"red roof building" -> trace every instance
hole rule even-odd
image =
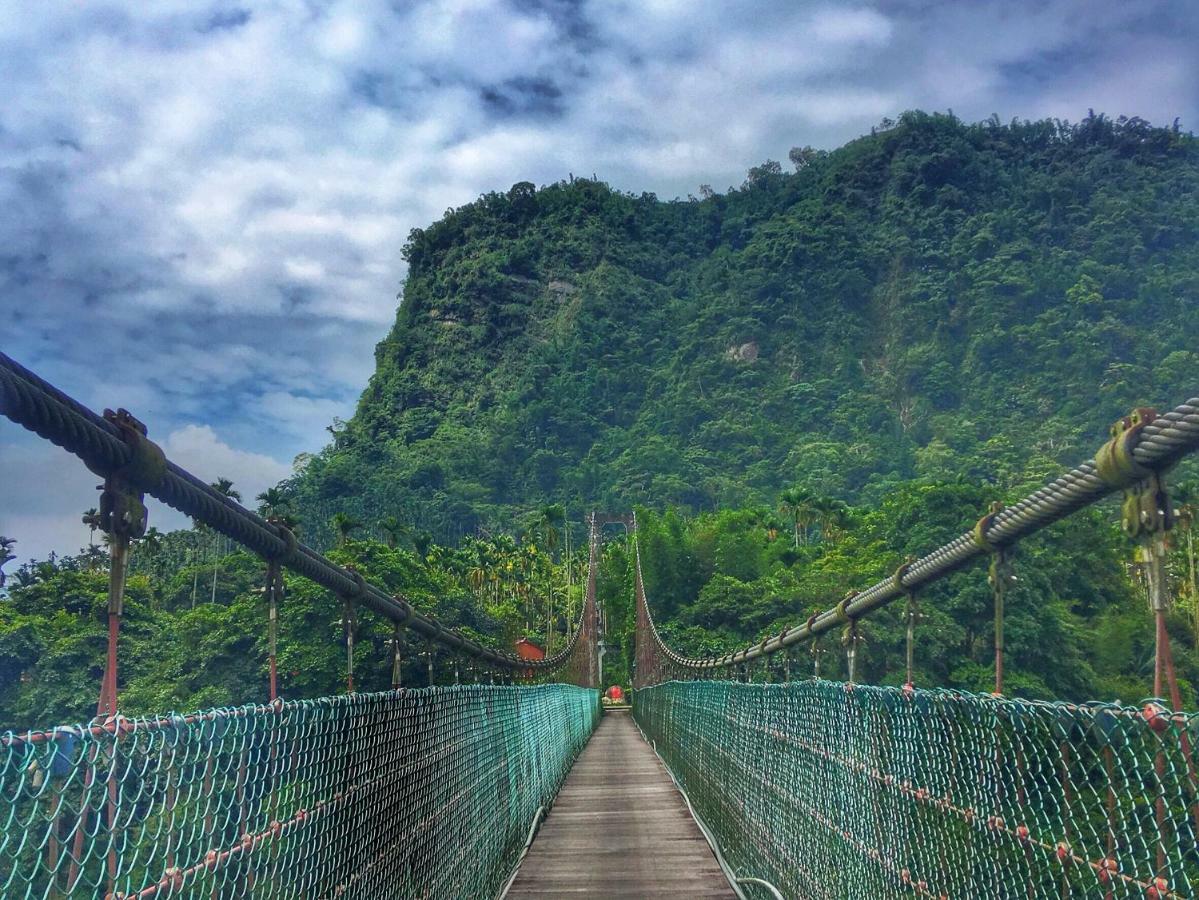
[[[519,657],[523,659],[532,659],[537,660],[544,659],[546,655],[544,649],[534,642],[527,638],[521,638],[515,642],[515,648]]]

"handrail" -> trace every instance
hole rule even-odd
[[[570,641],[560,652],[543,659],[526,659],[487,647],[415,609],[404,597],[391,595],[297,540],[290,533],[220,493],[178,465],[166,459],[164,472],[155,482],[137,485],[160,501],[227,536],[261,556],[311,580],[339,596],[352,598],[388,619],[452,651],[502,671],[550,673],[568,664],[582,633],[586,604],[580,609],[579,620]],[[105,478],[135,462],[136,450],[117,426],[0,352],[0,414],[80,458],[90,470]]]
[[[637,602],[643,606],[649,629],[659,652],[677,669],[703,673],[741,665],[814,639],[848,621],[855,620],[963,568],[977,558],[1012,545],[1079,510],[1166,469],[1199,448],[1199,396],[1145,423],[1121,430],[1114,427],[1113,438],[1093,461],[1086,461],[1015,504],[983,518],[974,529],[901,568],[895,575],[884,579],[800,624],[737,651],[719,656],[692,659],[674,651],[664,641],[654,623],[645,595],[636,532],[634,538]],[[1120,456],[1119,465],[1100,468],[1106,451]]]

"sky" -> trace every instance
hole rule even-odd
[[[748,168],[803,144],[830,150],[907,109],[950,110],[965,119],[1081,119],[1089,110],[1199,128],[1199,9],[1189,0],[885,0],[876,3],[571,0],[461,0],[392,2],[50,2],[30,14],[19,2],[0,5],[0,348],[94,409],[123,406],[142,419],[172,459],[207,480],[228,476],[248,499],[290,473],[295,455],[320,450],[334,417],[348,418],[373,369],[373,350],[394,321],[405,271],[400,252],[407,234],[487,191],[594,174],[620,189],[672,198],[742,183]],[[17,539],[18,559],[79,549],[89,538],[79,513],[96,503],[96,478],[64,453],[0,419],[0,533]],[[186,524],[178,514],[154,504],[151,523],[164,530]]]

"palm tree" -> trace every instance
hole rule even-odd
[[[472,589],[476,593],[480,592],[487,582],[489,578],[489,573],[486,567],[482,563],[478,561],[468,569],[467,574],[468,583]]]
[[[233,488],[233,480],[223,477],[219,477],[216,482],[210,485],[213,489],[227,498],[235,501],[240,502],[242,498],[241,494]]]
[[[83,513],[82,523],[88,526],[90,531],[89,546],[95,547],[95,534],[100,526],[100,519],[98,510],[95,508],[90,508]]]
[[[85,555],[87,569],[90,571],[96,571],[102,568],[106,557],[99,547],[93,544],[87,548]]]
[[[217,481],[209,485],[218,493],[231,500],[240,502],[242,498],[239,492],[234,489],[232,480],[224,477],[218,477]],[[220,553],[218,550],[214,564],[214,569],[211,594],[211,602],[215,603],[218,577],[220,566]],[[214,540],[218,546],[223,544],[224,538],[214,531]]]
[[[162,549],[163,545],[163,534],[155,527],[151,525],[145,532],[139,540],[141,545],[146,553],[152,556]]]
[[[3,567],[6,563],[16,558],[11,551],[17,540],[4,536],[0,536],[0,587],[4,586],[6,578]]]
[[[393,515],[385,518],[378,523],[380,528],[386,536],[385,540],[388,547],[392,549],[396,548],[400,540],[409,530],[407,526],[397,517]]]
[[[547,504],[540,509],[536,523],[535,528],[545,549],[551,553],[558,547],[560,540],[560,528],[565,524],[565,510],[561,504]]]
[[[191,608],[195,609],[198,589],[199,557],[200,543],[205,527],[199,520],[193,520],[193,529],[191,533],[190,545],[187,550],[188,563],[193,567],[193,587],[191,595]]]
[[[164,547],[163,534],[155,527],[151,526],[147,529],[138,542],[150,562],[150,569],[156,584],[161,584],[161,576],[160,553]]]
[[[353,532],[363,527],[362,523],[342,512],[338,512],[331,516],[330,523],[337,534],[337,546],[341,547],[345,545]]]
[[[815,514],[815,509],[814,505],[816,498],[811,492],[802,487],[796,486],[783,491],[780,496],[779,505],[780,510],[789,516],[793,523],[793,541],[795,549],[799,547],[801,528],[804,534],[804,543],[807,543],[807,530]]]
[[[427,555],[433,539],[432,534],[427,531],[422,530],[413,534],[411,537],[414,549],[419,557],[423,560]]]
[[[259,494],[256,499],[259,503],[258,512],[266,519],[276,518],[287,511],[289,505],[289,500],[283,491],[276,487],[271,487]]]
[[[538,527],[543,545],[548,552],[549,577],[547,581],[548,596],[546,634],[546,655],[552,655],[554,611],[553,555],[560,541],[560,528],[565,525],[565,508],[560,504],[543,505],[539,513]]]
[[[821,539],[833,544],[851,524],[850,510],[847,504],[837,499],[820,497],[814,499],[812,504],[816,521],[820,529]]]

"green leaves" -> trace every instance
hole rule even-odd
[[[908,113],[890,126],[828,154],[797,148],[792,176],[771,163],[753,169],[746,188],[688,203],[625,195],[591,179],[487,195],[414,234],[406,250],[411,266],[396,327],[379,348],[378,367],[342,442],[327,449],[293,485],[300,514],[332,545],[328,516],[338,511],[370,523],[401,508],[443,544],[477,527],[515,530],[524,510],[558,502],[577,516],[596,505],[614,509],[677,504],[691,510],[769,503],[795,481],[824,496],[864,502],[880,479],[968,477],[1008,489],[1091,453],[1112,419],[1137,403],[1174,403],[1193,390],[1199,306],[1191,302],[1199,269],[1199,215],[1186,199],[1199,191],[1195,140],[1130,119],[969,125],[951,116]]]

